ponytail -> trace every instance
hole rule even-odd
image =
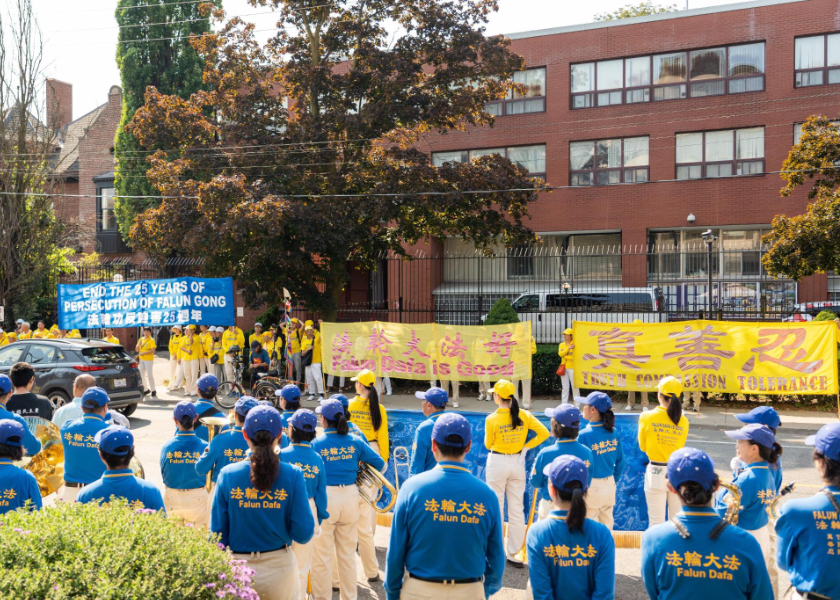
[[[667,398],[669,403],[667,409],[667,414],[671,421],[676,425],[678,425],[682,416],[682,406],[677,395],[669,394],[663,394],[663,397]]]
[[[715,475],[710,487],[707,488],[696,482],[692,481],[688,481],[682,484],[677,488],[677,492],[681,499],[684,505],[694,507],[707,506],[714,496],[714,492],[719,483],[719,477]]]
[[[273,445],[274,439],[268,431],[258,431],[251,440],[253,446],[250,463],[251,461],[250,480],[252,485],[259,490],[265,492],[272,488],[279,469],[279,456],[274,452]]]
[[[776,466],[780,457],[781,457],[783,450],[782,446],[778,442],[774,442],[773,447],[771,448],[752,442],[754,444],[758,446],[761,458],[772,466]]]
[[[509,401],[510,401],[510,409],[511,423],[513,430],[525,424],[519,414],[520,409],[517,401],[515,397],[511,397]]]
[[[615,419],[615,415],[612,409],[608,409],[608,410],[604,412],[598,411],[599,413],[600,419],[603,424],[605,430],[611,433],[614,431]]]
[[[186,431],[190,431],[194,430],[195,422],[191,416],[184,414],[179,421],[179,423]]]
[[[571,502],[566,519],[566,523],[571,533],[577,531],[582,533],[586,515],[585,493],[580,482],[572,481],[567,484],[567,488],[571,488],[572,492],[562,491],[555,489],[560,499],[566,502]]]
[[[336,419],[332,420],[326,420],[330,428],[335,428],[339,435],[348,435],[349,429],[348,422],[344,414],[341,413],[336,416]]]
[[[368,393],[368,397],[371,420],[374,431],[378,431],[382,425],[382,418],[380,410],[379,396],[375,386],[366,386]]]

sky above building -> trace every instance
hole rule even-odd
[[[74,118],[78,118],[106,101],[109,87],[121,81],[115,58],[118,34],[118,29],[114,14],[116,0],[32,0],[44,39],[45,49],[44,63],[46,75],[72,84],[74,92],[73,107]],[[640,0],[595,0],[588,2],[575,2],[571,0],[498,0],[500,11],[490,16],[487,28],[489,34],[511,33],[591,22],[596,14],[612,11],[629,3],[637,4]],[[245,20],[255,23],[257,30],[268,30],[276,26],[276,21],[268,7],[254,7],[246,0],[224,0],[223,6],[229,16],[240,16]],[[669,0],[659,4],[675,4],[680,9],[688,7],[692,9],[734,3],[738,0]],[[265,38],[272,34],[265,32],[260,34]]]

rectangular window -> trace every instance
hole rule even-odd
[[[636,137],[631,138],[576,142],[570,142],[570,181],[573,186],[607,185],[622,183],[637,183],[649,181],[649,137]]]
[[[801,141],[803,123],[795,123],[794,126],[794,145],[798,144]],[[831,121],[829,125],[836,127],[840,126],[840,121]]]
[[[676,179],[700,179],[762,174],[764,170],[764,127],[742,129],[676,134]]]
[[[439,167],[446,163],[457,163],[466,162],[475,158],[495,154],[508,158],[511,162],[525,168],[532,177],[545,180],[546,170],[546,156],[545,145],[534,145],[534,146],[482,149],[466,151],[458,151],[436,152],[432,154],[432,163],[434,167]]]
[[[619,59],[605,60],[571,65],[571,105],[573,109],[717,95],[763,91],[765,84],[765,43],[753,43]],[[840,43],[836,54],[840,60]]]
[[[115,211],[114,200],[115,202],[115,188],[100,188],[99,193],[99,231],[116,231],[118,227]]]
[[[805,87],[828,84],[840,83],[840,33],[833,34],[795,38],[795,87]]]
[[[544,67],[524,70],[514,73],[513,78],[514,83],[524,86],[524,91],[511,90],[505,98],[496,102],[488,103],[486,107],[487,112],[495,116],[500,116],[532,113],[545,111],[546,103],[546,70]]]

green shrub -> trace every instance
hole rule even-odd
[[[838,317],[835,313],[829,310],[822,310],[814,319],[814,321],[833,321]]]
[[[555,394],[562,392],[560,378],[555,374],[560,364],[560,358],[558,354],[558,344],[538,344],[537,349],[537,353],[533,355],[532,370],[532,393],[536,395],[541,394]]]
[[[485,320],[484,325],[498,325],[516,323],[520,322],[518,315],[512,306],[509,300],[503,298],[494,303]]]
[[[0,518],[0,589],[5,598],[88,599],[135,599],[154,600],[239,598],[256,600],[258,596],[250,586],[252,570],[219,547],[215,537],[209,541],[206,530],[194,528],[146,509],[130,509],[124,500],[101,507],[96,504],[59,503],[56,507],[33,512],[17,511],[7,513]]]

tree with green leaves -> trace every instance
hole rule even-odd
[[[661,6],[653,3],[652,0],[647,0],[638,4],[629,4],[610,13],[604,13],[596,14],[594,21],[611,21],[635,17],[652,15],[676,11],[677,9],[676,5]]]
[[[781,191],[781,196],[789,196],[797,187],[809,185],[808,197],[811,201],[805,213],[791,217],[779,215],[774,219],[771,231],[763,237],[763,242],[770,247],[761,260],[770,275],[788,277],[795,280],[829,270],[840,272],[840,197],[836,188],[840,180],[840,128],[825,117],[817,115],[811,117],[802,125],[800,140],[791,150],[783,165],[781,177],[787,183]]]
[[[159,203],[153,199],[118,198],[121,196],[153,196],[156,192],[145,175],[149,166],[145,158],[154,147],[141,148],[133,134],[124,129],[142,104],[147,87],[152,86],[161,93],[187,98],[201,88],[204,63],[190,43],[190,36],[207,34],[211,29],[207,11],[201,12],[199,3],[170,0],[119,0],[115,16],[119,25],[119,40],[117,50],[117,63],[120,70],[123,90],[121,118],[115,141],[115,155],[117,162],[115,185],[118,197],[115,208],[122,237],[127,240],[136,215]]]
[[[150,179],[164,199],[160,206],[140,215],[131,233],[135,246],[157,257],[173,253],[203,258],[206,273],[234,276],[251,305],[280,304],[285,286],[296,300],[328,320],[334,318],[351,268],[375,270],[383,253],[407,257],[406,247],[431,237],[457,236],[490,253],[499,244],[509,245],[534,243],[535,237],[523,222],[543,183],[530,177],[526,168],[496,154],[435,166],[416,145],[427,132],[441,133],[494,123],[484,106],[513,88],[512,74],[523,68],[523,60],[510,51],[508,39],[483,33],[488,13],[497,9],[496,0],[441,2],[434,0],[334,0],[250,0],[277,10],[278,30],[265,46],[256,42],[252,29],[233,18],[216,34],[192,42],[207,61],[204,78],[209,88],[186,99],[151,90],[128,128],[144,148],[169,148],[151,156]],[[389,31],[396,22],[402,31],[395,39]]]
[[[483,325],[496,325],[516,323],[520,322],[518,315],[508,299],[503,298],[494,303],[485,320]]]

